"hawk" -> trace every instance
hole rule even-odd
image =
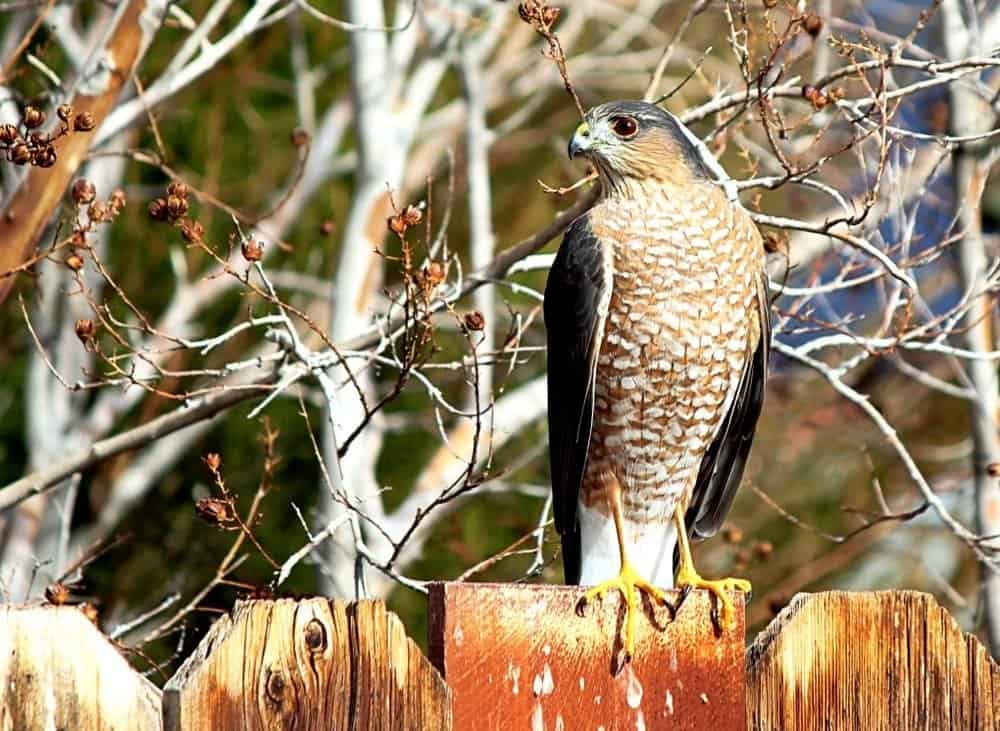
[[[696,573],[689,543],[715,534],[730,508],[743,473],[763,401],[770,335],[763,241],[754,223],[712,176],[689,133],[675,116],[647,102],[618,101],[591,108],[569,142],[568,155],[588,158],[598,174],[601,195],[593,208],[570,224],[557,254],[545,288],[544,316],[547,333],[550,455],[555,525],[560,534],[566,582],[592,586],[584,600],[600,599],[610,590],[621,591],[626,611],[624,649],[631,656],[638,591],[665,603],[660,587],[705,588],[717,598],[722,628],[732,628],[735,618],[728,591],[750,591],[750,582],[739,579],[706,580]]]

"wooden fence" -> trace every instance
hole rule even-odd
[[[863,729],[867,730],[960,729],[1000,731],[1000,668],[975,638],[963,634],[950,616],[928,595],[913,592],[831,593],[797,596],[748,649],[744,647],[742,617],[736,630],[719,637],[712,630],[709,598],[694,592],[674,617],[669,608],[644,605],[646,617],[637,621],[637,657],[621,668],[615,659],[621,619],[616,598],[580,610],[577,588],[529,585],[440,584],[430,593],[428,658],[406,634],[401,622],[378,602],[343,602],[320,599],[240,602],[231,615],[220,619],[161,691],[131,668],[115,648],[82,613],[70,607],[0,606],[0,731],[263,730],[515,730],[538,731],[691,729],[734,730]]]

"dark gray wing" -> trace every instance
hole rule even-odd
[[[566,232],[548,277],[544,299],[544,317],[547,335],[548,357],[548,414],[554,521],[562,540],[562,551],[566,582],[572,584],[580,583],[581,551],[577,509],[578,496],[586,464],[593,419],[593,395],[597,356],[599,352],[610,293],[610,282],[602,246],[589,227],[589,218],[585,215],[577,219]]]
[[[689,535],[697,540],[713,536],[720,527],[730,509],[742,477],[763,403],[771,334],[766,278],[762,276],[758,284],[758,298],[760,326],[760,338],[752,356],[746,360],[734,397],[715,438],[704,456],[685,518]]]

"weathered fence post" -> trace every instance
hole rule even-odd
[[[398,618],[377,601],[344,602],[316,598],[297,602],[289,600],[239,602],[230,617],[220,618],[164,689],[164,725],[170,731],[252,731],[270,729],[330,731],[450,731],[450,694],[442,679],[408,636]]]
[[[0,731],[30,731],[46,729],[79,729],[89,731],[149,731],[161,728],[160,691],[150,682],[134,671],[118,651],[79,610],[71,607],[52,607],[1,605],[0,610]]]
[[[737,598],[737,627],[718,638],[712,630],[711,601],[706,592],[692,592],[675,617],[668,608],[644,605],[643,616],[636,617],[636,657],[616,675],[612,669],[613,646],[620,636],[622,616],[617,595],[610,595],[601,603],[586,607],[581,618],[575,611],[584,591],[575,587],[516,584],[432,584],[429,611],[429,654],[453,691],[454,730],[571,731],[578,729],[649,729],[741,731],[745,728],[743,601]]]
[[[867,731],[977,731],[1000,730],[1000,669],[975,637],[964,635],[951,615],[929,595],[912,591],[861,592],[834,592],[798,595],[757,639],[748,652],[748,728],[763,731],[801,731],[817,729],[863,729]]]

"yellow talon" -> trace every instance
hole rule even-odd
[[[700,576],[694,566],[684,520],[685,507],[682,502],[675,511],[675,522],[678,534],[679,564],[675,580],[676,587],[682,589],[706,589],[716,597],[721,608],[720,617],[721,628],[725,631],[732,630],[736,624],[733,603],[728,592],[733,591],[751,593],[751,585],[748,580],[736,578],[724,578],[716,580],[709,580]]]
[[[594,600],[601,600],[608,592],[617,590],[622,596],[625,608],[625,634],[623,646],[627,657],[631,658],[634,653],[634,615],[639,602],[637,595],[640,591],[645,593],[653,599],[662,603],[668,603],[665,593],[642,579],[631,564],[626,560],[622,564],[619,575],[589,589],[584,596],[584,601],[589,603]]]

